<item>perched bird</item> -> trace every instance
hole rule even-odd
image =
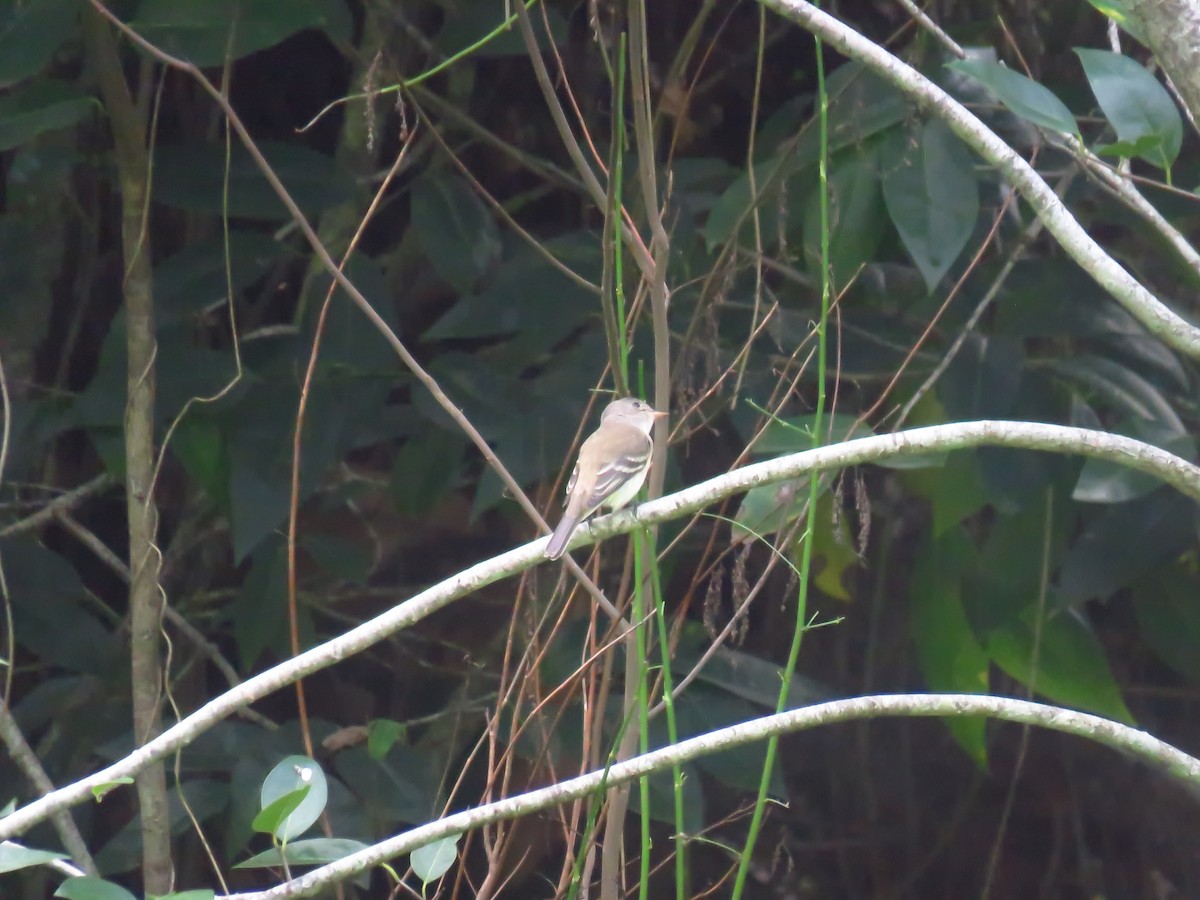
[[[546,558],[559,559],[577,526],[602,507],[614,511],[623,507],[636,497],[649,471],[653,446],[650,434],[656,419],[668,414],[657,411],[647,402],[633,397],[612,401],[602,413],[600,425],[582,444],[575,467],[567,487],[566,508],[544,551]]]

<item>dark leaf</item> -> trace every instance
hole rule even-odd
[[[829,265],[835,293],[844,288],[873,257],[883,236],[882,200],[879,188],[880,164],[873,144],[855,154],[841,159],[834,165],[828,182],[829,202]],[[810,270],[816,275],[820,274],[822,237],[820,213],[820,189],[810,193],[803,221],[803,241],[806,261]]]
[[[67,878],[55,891],[54,896],[71,900],[136,900],[133,894],[118,885],[99,878],[88,876]]]
[[[883,195],[888,212],[905,246],[931,291],[962,252],[973,232],[979,213],[978,189],[973,157],[959,138],[939,119],[930,119],[921,127],[899,131],[886,143],[881,162]]]
[[[226,170],[228,166],[228,214],[233,217],[269,221],[289,218],[289,213],[247,152],[238,143],[232,146],[227,160],[224,144],[187,143],[162,146],[156,151],[154,183],[157,202],[189,211],[220,215],[226,211]],[[301,145],[262,141],[258,148],[299,207],[309,215],[348,201],[355,193],[353,178],[330,157]]]
[[[968,75],[991,89],[1008,109],[1018,116],[1034,124],[1056,132],[1073,135],[1078,133],[1078,127],[1069,109],[1049,90],[1037,82],[997,62],[979,59],[953,61],[948,67]]]
[[[0,98],[0,151],[5,151],[31,140],[44,132],[60,129],[73,125],[97,108],[96,101],[70,84],[60,81],[46,80],[32,83]]]
[[[360,841],[341,838],[326,838],[322,837],[293,841],[288,843],[285,848],[272,848],[235,865],[236,869],[257,868],[280,868],[285,860],[290,865],[298,866],[307,865],[322,865],[336,861],[359,851],[367,849],[368,845]]]
[[[1151,137],[1157,139],[1156,145],[1138,153],[1139,157],[1164,170],[1169,170],[1179,153],[1182,143],[1182,118],[1169,93],[1153,75],[1132,58],[1114,52],[1083,48],[1075,48],[1097,100],[1120,140],[1137,147],[1143,138]]]
[[[418,180],[412,190],[412,217],[417,236],[432,265],[443,279],[461,291],[469,290],[498,260],[501,247],[498,229],[489,209],[465,181],[457,177],[432,175]]]
[[[310,28],[325,30],[334,38],[350,39],[353,23],[342,0],[291,0],[281,3],[271,0],[143,0],[130,26],[161,49],[202,67],[222,65],[228,58],[235,60],[252,52],[270,47],[299,31]]]
[[[1105,598],[1173,558],[1194,542],[1196,530],[1195,502],[1169,489],[1164,489],[1141,499],[1109,506],[1101,515],[1091,521],[1064,559],[1059,578],[1059,592],[1062,605],[1074,605],[1093,598]]]
[[[1200,604],[1197,600],[1194,577],[1183,564],[1153,569],[1133,586],[1134,608],[1141,635],[1161,660],[1188,678],[1200,681],[1200,653],[1196,652],[1200,644]]]
[[[925,683],[931,691],[970,693],[987,693],[989,686],[989,656],[971,628],[962,603],[962,574],[978,562],[974,549],[962,529],[956,529],[926,543],[917,557],[910,589],[912,604],[911,630]],[[944,720],[948,728],[970,757],[982,768],[987,766],[986,720],[980,717],[952,717]]]
[[[83,3],[77,0],[0,0],[0,86],[7,86],[37,73],[45,67],[54,53],[75,30]]]

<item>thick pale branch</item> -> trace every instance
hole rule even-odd
[[[1065,250],[1086,272],[1152,333],[1187,355],[1200,359],[1200,330],[1164,305],[1119,264],[1088,233],[1047,184],[1020,155],[973,114],[927,78],[839,20],[801,0],[759,0],[785,18],[820,36],[845,56],[853,58],[893,84],[924,109],[940,117],[965,142],[996,168],[1002,177],[1022,195]]]
[[[1200,121],[1200,68],[1197,64],[1197,49],[1200,45],[1200,3],[1195,0],[1132,0],[1129,6],[1132,17],[1140,24],[1144,35],[1164,71],[1174,83],[1187,108],[1191,119]]]
[[[838,700],[764,717],[692,738],[601,770],[471,810],[461,812],[411,830],[266,891],[231,895],[223,900],[271,900],[309,896],[381,863],[440,839],[579,799],[607,787],[629,782],[695,758],[783,734],[835,723],[892,716],[923,717],[957,717],[978,715],[1078,735],[1137,756],[1162,767],[1176,777],[1200,788],[1200,761],[1138,729],[1100,717],[1028,701],[982,695],[913,694],[864,697]]]
[[[1070,427],[1022,422],[983,421],[932,426],[909,431],[869,437],[815,449],[744,467],[671,495],[601,519],[577,530],[574,547],[628,531],[639,525],[658,523],[700,510],[715,501],[759,485],[888,458],[980,446],[1002,446],[1060,452],[1107,459],[1155,476],[1200,501],[1200,467],[1151,445],[1118,435]],[[90,798],[92,788],[133,774],[189,743],[227,716],[284,686],[361,651],[483,587],[543,562],[543,537],[464,570],[352,630],[261,673],[216,698],[117,763],[43,797],[0,819],[0,839],[17,836],[57,811]]]

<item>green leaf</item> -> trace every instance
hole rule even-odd
[[[255,832],[277,835],[288,818],[300,805],[307,797],[311,790],[311,785],[306,785],[298,789],[282,795],[262,808],[252,821],[251,826]]]
[[[979,210],[978,190],[973,157],[962,142],[940,119],[930,119],[921,127],[898,132],[889,140],[883,153],[882,172],[883,195],[889,215],[910,255],[931,292],[963,250],[975,227]]]
[[[157,264],[154,271],[157,322],[184,320],[191,322],[198,313],[218,307],[217,317],[227,322],[225,302],[230,288],[236,297],[239,292],[265,276],[282,263],[295,257],[292,251],[270,235],[245,229],[230,229],[228,249],[222,235],[190,244]]]
[[[758,197],[752,197],[749,174],[744,172],[727,187],[711,208],[704,227],[705,243],[709,251],[726,242],[746,222],[749,210],[756,204],[764,210],[763,219],[769,225],[778,222],[782,199],[809,189],[813,179],[808,170],[819,159],[821,147],[818,130],[811,120],[802,125],[797,125],[793,107],[784,111],[787,131],[800,131],[756,160],[755,181],[760,193]],[[905,119],[910,110],[909,102],[896,88],[858,63],[851,61],[837,68],[827,80],[828,108],[828,153],[833,154],[848,147],[861,147],[870,138],[885,131]],[[769,120],[762,129],[764,139],[781,130]]]
[[[396,742],[382,759],[376,760],[369,755],[368,748],[360,746],[347,749],[337,754],[334,764],[339,777],[358,798],[363,811],[372,821],[381,823],[408,822],[424,822],[436,817],[444,799],[439,796],[440,776],[445,760],[433,750],[425,751]]]
[[[229,492],[230,468],[224,436],[220,423],[200,410],[194,410],[180,422],[172,439],[171,449],[180,460],[188,474],[204,491],[215,505],[223,511],[228,511],[230,503]]]
[[[800,478],[754,487],[744,495],[739,504],[732,527],[732,540],[734,544],[768,537],[785,529],[801,515],[809,497],[808,478]]]
[[[498,258],[501,247],[498,227],[484,203],[463,179],[450,176],[428,175],[416,181],[412,189],[411,204],[413,225],[421,245],[438,274],[447,282],[461,291],[467,291],[488,271]]]
[[[9,86],[42,70],[56,51],[72,33],[77,25],[82,4],[80,0],[0,0],[0,86]]]
[[[676,703],[678,733],[681,738],[707,733],[727,726],[746,721],[759,713],[758,709],[746,701],[728,693],[697,685],[685,692]],[[696,767],[718,779],[724,784],[746,791],[757,790],[762,775],[765,759],[765,746],[760,743],[746,745],[710,754],[695,760]],[[780,768],[777,764],[771,773],[768,791],[772,797],[784,797],[787,791]],[[776,683],[775,694],[777,700],[779,687]]]
[[[122,777],[93,786],[91,790],[96,802],[101,802],[109,792],[121,786],[132,784],[134,783],[134,779],[130,777]]]
[[[282,866],[285,861],[290,865],[324,865],[338,860],[367,848],[367,844],[356,840],[339,838],[313,838],[289,842],[284,848],[274,847],[234,866],[235,869],[262,868],[267,867],[276,868]]]
[[[1000,336],[993,336],[985,339],[970,335],[937,387],[937,395],[950,421],[965,421],[977,419],[1010,417],[1020,389],[1025,365],[1024,345],[1022,341]]]
[[[397,742],[407,740],[407,727],[402,723],[389,719],[376,719],[369,722],[367,744],[368,752],[372,758],[378,761],[383,759]]]
[[[0,873],[10,872],[58,860],[70,858],[67,854],[56,852],[23,847],[10,842],[1,842],[0,847]]]
[[[911,629],[921,670],[928,688],[932,691],[974,693],[988,692],[990,658],[972,629],[962,602],[962,573],[977,564],[975,551],[964,531],[956,528],[938,539],[928,540],[917,554],[910,589],[912,601]],[[954,737],[981,769],[987,765],[986,721],[983,717],[956,717],[943,720]]]
[[[441,877],[456,861],[458,853],[457,847],[461,834],[444,838],[416,849],[410,854],[410,862],[415,873],[425,885]]]
[[[739,230],[753,206],[764,203],[762,187],[776,179],[784,180],[794,168],[794,160],[786,156],[782,158],[770,157],[755,161],[755,174],[760,193],[757,197],[753,196],[748,175],[744,173],[733,180],[718,197],[709,210],[704,229],[706,250],[710,253],[734,236]]]
[[[1169,489],[1163,489],[1142,499],[1110,506],[1087,526],[1064,559],[1059,578],[1059,599],[1063,605],[1073,605],[1094,598],[1106,598],[1177,555],[1195,541],[1196,511],[1194,501]]]
[[[422,515],[428,512],[441,500],[457,487],[464,473],[464,449],[467,443],[459,432],[451,432],[438,427],[426,427],[407,439],[395,453],[390,482],[391,491],[398,511],[406,515]]]
[[[1122,142],[1135,143],[1146,136],[1156,136],[1162,143],[1139,157],[1164,170],[1169,170],[1181,149],[1183,130],[1180,114],[1168,92],[1156,78],[1133,59],[1118,53],[1077,47],[1075,51],[1080,59],[1093,92],[1101,108]]]
[[[1134,610],[1142,636],[1161,660],[1188,678],[1200,680],[1200,604],[1197,600],[1194,577],[1181,564],[1153,570],[1133,587]]]
[[[1156,134],[1147,134],[1133,142],[1119,141],[1107,144],[1096,145],[1094,150],[1098,155],[1122,158],[1146,157],[1146,155],[1158,150],[1163,144],[1163,136]]]
[[[704,684],[768,710],[774,710],[778,699],[783,672],[780,666],[746,652],[722,647],[712,654],[696,679],[697,683]],[[685,624],[678,646],[670,659],[672,669],[680,679],[694,668],[711,643],[699,622]],[[794,674],[789,685],[788,709],[828,700],[828,692],[810,679]]]
[[[282,652],[286,644],[287,629],[286,608],[286,558],[282,542],[266,542],[252,554],[250,567],[237,593],[232,610],[234,637],[242,670],[249,671],[266,648],[277,647]],[[308,618],[302,618],[300,625],[302,635]]]
[[[286,522],[291,494],[291,440],[285,437],[294,431],[296,408],[296,386],[291,379],[292,367],[298,365],[295,345],[289,342],[276,347],[277,358],[270,364],[284,367],[287,373],[267,380],[246,379],[222,412],[230,469],[231,522],[235,557],[239,563]],[[331,466],[347,452],[355,448],[364,432],[370,435],[377,427],[378,413],[388,389],[386,382],[326,375],[312,384],[309,394],[300,477],[300,503],[318,488]],[[267,351],[264,340],[256,349]]]
[[[853,596],[847,588],[844,579],[846,573],[862,564],[855,547],[846,516],[836,517],[833,510],[833,498],[827,493],[818,500],[816,515],[813,522],[812,539],[813,543],[812,558],[818,565],[813,583],[825,594],[847,602],[853,601]]]
[[[460,297],[424,334],[424,339],[504,338],[507,342],[506,352],[524,360],[541,358],[547,345],[552,346],[576,333],[581,326],[593,324],[596,320],[595,296],[548,263],[543,256],[523,244],[482,273],[482,282],[477,289]],[[584,277],[599,282],[601,262],[593,235],[572,234],[544,243],[544,249]]]
[[[283,4],[275,0],[143,0],[130,26],[149,41],[170,53],[202,67],[216,66],[225,62],[227,54],[235,60],[250,53],[273,46],[296,32],[309,28],[322,29],[335,38],[349,39],[353,25],[344,4],[327,0],[291,0]]]
[[[978,552],[978,564],[963,570],[964,585],[962,603],[974,632],[981,637],[993,630],[1007,628],[1020,621],[1038,604],[1045,571],[1055,571],[1073,532],[1074,518],[1067,515],[1055,515],[1047,528],[1048,502],[1056,510],[1068,503],[1061,490],[1048,496],[1044,489],[1040,504],[1028,506],[1016,515],[996,515]]]
[[[1129,724],[1134,722],[1106,660],[1102,646],[1089,625],[1072,609],[1048,617],[1042,627],[1034,665],[1035,632],[1031,620],[1035,612],[1031,609],[1028,615],[1006,627],[989,632],[983,640],[992,660],[1011,676],[1041,694],[1062,705],[1095,713]]]
[[[1138,21],[1130,15],[1129,5],[1121,0],[1089,0],[1090,4],[1107,17],[1114,21],[1131,36],[1144,45],[1148,45]]]
[[[720,647],[709,658],[695,682],[708,685],[767,710],[774,710],[777,703],[783,676],[783,667],[746,652]],[[688,622],[683,628],[678,645],[670,660],[672,670],[680,680],[695,668],[703,654],[708,651],[711,642],[699,622]],[[796,708],[830,699],[828,691],[805,676],[793,674],[789,683],[788,708]]]
[[[996,62],[985,60],[960,60],[948,64],[949,68],[959,71],[978,81],[993,91],[1007,109],[1016,115],[1034,124],[1056,132],[1072,135],[1078,134],[1077,124],[1069,109],[1049,90],[1037,82]]]
[[[133,894],[118,885],[99,878],[88,876],[80,876],[66,879],[55,892],[53,896],[64,898],[68,900],[136,900]]]
[[[223,144],[186,143],[160,146],[155,155],[154,185],[156,202],[188,211],[219,215],[225,211],[226,152]],[[294,200],[306,214],[317,213],[350,200],[356,191],[352,176],[332,158],[302,145],[263,141],[257,147]],[[228,157],[228,210],[231,217],[268,221],[286,219],[291,216],[244,147],[234,143]]]
[[[203,823],[227,808],[229,801],[229,789],[227,784],[207,779],[193,779],[170,787],[168,791],[168,826],[172,835],[176,837],[193,830],[195,821]],[[95,862],[100,871],[109,874],[129,871],[139,867],[143,858],[143,848],[140,816],[134,814],[95,854]],[[129,751],[123,740],[120,745],[104,754],[115,756]],[[186,796],[188,807],[185,811],[180,794]]]
[[[90,597],[77,572],[67,560],[27,536],[5,541],[3,562],[8,589],[11,597],[14,632],[19,643],[44,665],[60,666],[68,671],[94,675],[103,680],[110,677],[120,641],[94,612],[95,599]]]
[[[944,465],[937,468],[927,467],[904,474],[904,482],[915,493],[931,501],[933,508],[932,533],[936,538],[960,528],[964,519],[980,511],[986,505],[987,499],[979,469],[977,456],[973,451],[964,450],[947,455]]]
[[[851,61],[836,68],[826,81],[826,89],[829,96],[828,125],[828,149],[831,154],[846,148],[860,146],[870,137],[881,134],[906,119],[911,113],[911,104],[908,98],[888,80],[869,70],[859,62]],[[815,121],[801,134],[796,153],[805,163],[815,163],[820,157],[820,136]]]
[[[445,10],[445,23],[433,42],[446,58],[473,45],[504,24],[506,15],[515,14],[511,7],[496,4],[488,0],[461,0]],[[485,58],[525,55],[527,51],[518,26],[514,24],[501,30],[485,44],[474,51],[474,55]],[[556,45],[563,45],[567,36],[567,24],[560,11],[552,6],[539,10],[538,38],[543,41],[547,35],[540,17],[544,11],[548,25],[550,40]]]
[[[278,800],[303,788],[312,788],[291,813],[285,816],[273,830],[276,837],[282,841],[288,841],[300,835],[315,823],[325,808],[328,797],[328,785],[323,771],[318,763],[306,756],[294,755],[286,758],[276,765],[264,780],[260,793],[260,802],[264,811]]]
[[[829,201],[829,264],[835,292],[847,285],[862,266],[873,258],[884,232],[881,211],[882,202],[879,187],[879,163],[873,144],[870,149],[865,149],[842,161],[835,163],[828,181]],[[821,252],[820,192],[818,188],[809,195],[803,222],[803,241],[806,261],[810,271],[820,273]]]
[[[1053,360],[1047,364],[1048,370],[1090,388],[1093,395],[1090,399],[1093,405],[1113,409],[1124,419],[1139,419],[1156,424],[1161,431],[1172,433],[1184,433],[1186,429],[1179,415],[1169,401],[1155,385],[1132,369],[1118,361],[1092,354],[1082,353],[1069,358]]]
[[[32,83],[0,98],[0,151],[5,151],[31,140],[44,132],[72,126],[98,107],[96,101],[65,81],[45,80]]]

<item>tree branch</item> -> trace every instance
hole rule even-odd
[[[706,755],[779,735],[807,730],[834,723],[874,719],[886,716],[927,717],[984,716],[1010,722],[1040,726],[1059,732],[1081,736],[1157,764],[1173,776],[1200,789],[1200,761],[1138,729],[1100,717],[1035,702],[984,695],[952,694],[900,694],[842,699],[767,716],[698,736],[564,782],[462,812],[417,827],[266,891],[229,895],[222,900],[271,900],[309,896],[326,887],[356,875],[377,864],[446,837],[569,802]]]
[[[844,55],[857,60],[902,91],[921,108],[938,116],[966,143],[997,169],[1006,182],[1019,191],[1064,249],[1090,276],[1154,335],[1192,358],[1200,358],[1200,330],[1164,305],[1118,263],[1085,230],[1048,185],[1023,158],[973,114],[927,78],[839,20],[801,0],[759,0],[778,14],[819,36]]]
[[[793,479],[814,472],[874,462],[883,459],[979,446],[999,446],[1069,453],[1109,460],[1158,477],[1193,499],[1200,500],[1200,468],[1155,446],[1122,436],[1079,428],[1024,422],[984,421],[940,425],[858,439],[794,454],[740,468],[668,496],[596,520],[578,529],[572,546],[579,546],[694,512],[721,499],[759,485]],[[249,679],[211,701],[120,761],[24,806],[0,820],[0,840],[20,835],[55,812],[90,798],[92,788],[136,773],[188,743],[234,712],[301,678],[361,651],[483,587],[542,563],[546,538],[540,538],[475,565],[431,587],[353,629]]]

